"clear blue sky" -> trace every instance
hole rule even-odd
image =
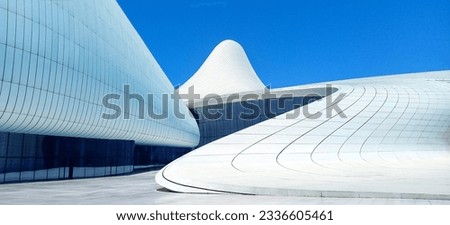
[[[254,68],[264,83],[277,87],[357,77],[450,69],[450,0],[444,0],[333,0],[329,1],[317,0],[270,0],[260,1],[230,0],[195,0],[191,1],[155,0],[117,0],[171,81],[175,85],[184,83],[200,66],[215,46],[225,39],[232,39],[240,43],[246,51]]]

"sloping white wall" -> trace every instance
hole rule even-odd
[[[158,183],[172,190],[183,192],[226,192],[271,195],[290,195],[324,197],[361,197],[384,198],[435,199],[450,199],[450,107],[450,71],[439,71],[393,76],[386,76],[330,82],[338,91],[325,98],[237,132],[195,150],[165,167],[157,176]],[[327,117],[327,112],[335,103],[342,111],[330,111]],[[309,84],[290,88],[294,90],[308,88]],[[320,117],[314,118],[315,113],[322,113]],[[326,87],[324,83],[315,85]]]
[[[175,103],[169,98],[168,118],[164,119],[153,119],[146,116],[142,119],[138,119],[137,101],[133,100],[130,119],[119,118],[113,120],[101,119],[102,113],[112,113],[101,104],[104,95],[112,93],[121,95],[121,100],[114,103],[122,106],[124,85],[130,85],[130,92],[142,95],[145,99],[150,92],[156,96],[153,107],[155,112],[162,113],[162,94],[173,94],[173,87],[152,55],[115,0],[43,1],[39,0],[7,1],[1,0],[0,5],[0,131],[77,137],[134,140],[139,144],[194,147],[199,139],[198,127],[183,103]],[[177,105],[183,115],[187,115],[185,119],[176,118],[173,111]]]

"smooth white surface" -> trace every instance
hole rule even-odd
[[[137,100],[131,100],[131,119],[124,119],[124,85],[130,85],[130,94],[139,94],[146,99],[148,94],[155,94],[153,109],[159,115],[162,111],[162,94],[173,94],[174,88],[152,55],[115,0],[37,1],[3,1],[0,8],[0,131],[76,137],[131,140],[135,140],[137,144],[181,146],[192,147],[198,144],[199,132],[195,119],[191,118],[187,108],[182,102],[174,103],[169,97],[168,119],[150,119],[145,108],[145,117],[140,120]],[[108,94],[120,94],[120,101],[110,100],[110,102],[122,106],[122,113],[120,118],[112,120],[102,119],[102,114],[115,112],[102,106],[102,98]],[[176,104],[182,113],[187,119],[178,119],[173,113]]]
[[[196,73],[178,89],[180,94],[185,94],[189,93],[189,88],[194,87],[195,94],[199,94],[200,98],[204,98],[208,95],[214,94],[219,96],[238,93],[258,91],[262,91],[266,88],[253,69],[244,50],[241,45],[234,41],[230,40],[226,40],[217,45]]]
[[[302,107],[230,135],[202,147],[168,165],[157,176],[157,182],[169,189],[182,192],[205,192],[214,191],[255,194],[326,197],[368,197],[424,199],[450,199],[450,71],[435,72],[387,76],[331,82],[339,90],[328,97],[307,105],[309,113],[322,112],[322,116],[316,119],[310,119],[302,113],[298,117],[289,119],[287,115],[307,109]],[[330,116],[326,117],[327,100],[335,100],[341,94],[345,94],[344,98],[336,104],[348,118],[341,118],[335,110],[331,112]],[[292,88],[297,89],[311,87],[306,85]]]

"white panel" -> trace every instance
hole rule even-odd
[[[5,9],[1,8],[0,9],[0,24],[3,24],[0,27],[0,43],[6,43],[7,31],[7,25],[6,27],[7,21],[7,11]]]

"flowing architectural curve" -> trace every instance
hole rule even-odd
[[[231,40],[225,40],[218,45],[212,52],[196,73],[178,89],[180,94],[185,94],[189,93],[189,88],[194,87],[195,94],[199,94],[203,98],[209,94],[224,95],[239,93],[260,91],[264,91],[265,87],[253,69],[244,50],[240,44]],[[212,84],[221,84],[219,85],[210,85]]]
[[[160,171],[157,177],[158,183],[173,191],[202,193],[207,192],[219,192],[270,195],[286,195],[328,197],[372,197],[426,199],[450,199],[450,71],[440,71],[329,82],[340,90],[325,98],[307,105],[310,114],[301,113],[305,106],[260,123],[208,144],[173,162]],[[295,89],[309,88],[309,85],[290,88]],[[297,112],[299,116],[291,118]]]
[[[133,140],[136,144],[187,147],[195,147],[199,139],[199,131],[196,123],[183,103],[168,98],[168,109],[163,109],[163,94],[173,94],[174,88],[152,55],[115,0],[37,1],[0,1],[0,132],[9,132],[88,138],[126,140]],[[167,119],[153,119],[145,114],[145,118],[138,118],[140,113],[136,99],[131,100],[130,120],[124,118],[124,85],[129,85],[131,94],[138,94],[147,99],[148,94],[153,94],[153,112],[160,114],[167,111]],[[121,98],[108,101],[122,107],[120,117],[116,119],[102,119],[102,113],[115,113],[103,105],[103,97],[108,94],[117,94]],[[173,112],[178,109],[186,118],[179,119]]]

